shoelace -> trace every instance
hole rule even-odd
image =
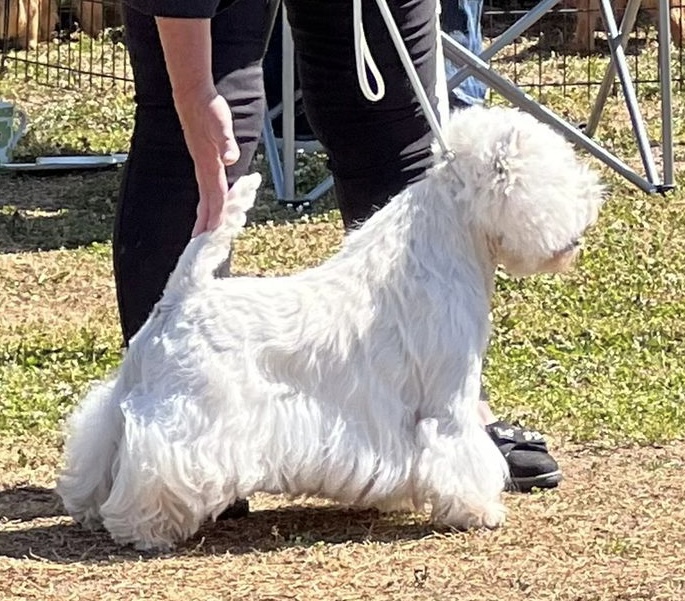
[[[416,95],[443,154],[443,157],[450,165],[454,157],[453,153],[447,146],[443,136],[439,121],[431,105],[427,94],[421,83],[420,79],[388,6],[386,0],[375,0]],[[362,12],[362,0],[353,0],[353,17],[356,71],[359,85],[362,92],[369,101],[376,102],[382,99],[385,94],[385,85],[382,75],[375,62],[366,41],[364,30]],[[367,77],[367,67],[376,84],[377,92],[373,91]]]

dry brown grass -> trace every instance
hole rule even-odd
[[[685,443],[656,448],[627,448],[606,452],[568,447],[559,455],[567,478],[559,490],[530,496],[506,495],[510,519],[504,528],[491,532],[433,532],[422,515],[381,516],[373,512],[341,509],[319,502],[290,502],[282,498],[261,496],[253,501],[253,512],[247,519],[206,525],[196,537],[175,552],[161,555],[142,554],[116,547],[103,532],[85,532],[64,515],[52,488],[58,457],[54,441],[27,438],[0,441],[0,598],[7,601],[119,600],[317,599],[458,599],[467,600],[518,599],[569,601],[677,601],[685,590],[685,490],[682,485],[685,462]]]
[[[4,331],[3,340],[8,345],[12,337],[7,334],[19,335],[31,329],[63,335],[65,329],[78,329],[90,324],[99,323],[102,329],[112,328],[116,322],[114,284],[109,263],[104,263],[98,255],[83,253],[75,254],[65,250],[39,253],[0,254],[0,328]]]

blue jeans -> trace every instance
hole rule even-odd
[[[480,54],[482,47],[482,39],[481,20],[483,5],[483,0],[442,0],[442,29],[453,39],[466,47],[475,54]],[[468,77],[450,92],[450,104],[459,103],[469,105],[482,104],[485,98],[486,88],[485,84],[473,77]],[[446,76],[448,80],[456,74],[460,69],[453,64],[449,60],[445,60]]]

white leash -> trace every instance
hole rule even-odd
[[[419,102],[438,143],[442,150],[444,159],[451,162],[454,157],[452,152],[446,145],[438,119],[431,105],[427,94],[423,86],[388,6],[386,0],[375,0],[379,9]],[[363,0],[353,0],[353,18],[356,68],[358,81],[363,94],[370,102],[377,102],[385,96],[385,85],[381,74],[373,58],[366,42],[364,31],[361,5]],[[366,70],[367,66],[377,85],[377,92],[373,92],[369,83]]]
[[[372,56],[367,44],[363,24],[361,6],[361,0],[353,0],[353,13],[354,33],[355,55],[356,68],[359,85],[365,97],[372,102],[380,101],[385,96],[385,85],[381,74]],[[373,77],[378,91],[374,93],[368,81],[366,70],[367,65]]]

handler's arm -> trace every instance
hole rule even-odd
[[[193,235],[216,228],[220,222],[222,209],[228,189],[225,167],[234,163],[239,159],[240,152],[234,136],[231,111],[224,98],[218,94],[213,81],[211,65],[211,41],[210,18],[181,18],[155,17],[172,87],[175,106],[183,129],[186,142],[194,163],[200,198]]]

